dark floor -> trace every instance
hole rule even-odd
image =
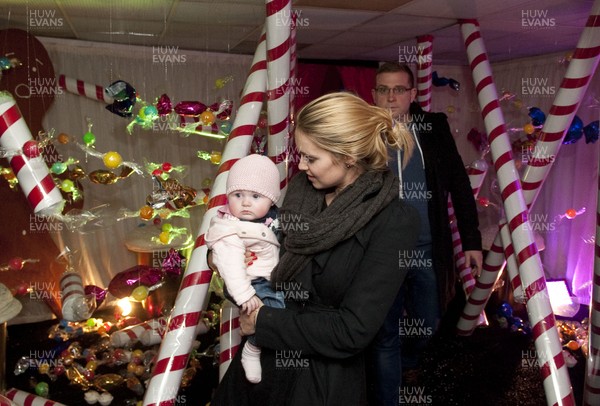
[[[453,318],[460,306],[451,311],[439,335],[432,340],[426,352],[418,381],[404,388],[406,403],[412,405],[469,406],[473,405],[493,406],[497,405],[538,406],[546,405],[540,372],[535,359],[535,349],[530,335],[501,328],[495,321],[494,315],[489,313],[490,327],[476,329],[471,337],[458,337],[453,334],[455,324]],[[47,331],[54,322],[44,322],[30,325],[10,326],[7,355],[7,375],[8,387],[15,387],[33,393],[33,385],[39,381],[49,382],[50,398],[70,406],[86,405],[81,388],[71,385],[64,375],[53,381],[33,368],[17,376],[13,372],[17,360],[34,352],[38,355],[44,351],[59,353],[68,345],[47,338]],[[199,364],[191,385],[179,393],[180,404],[204,406],[209,402],[212,391],[218,381],[218,369],[214,363],[214,358],[198,356]],[[585,360],[580,350],[573,353],[579,362],[569,370],[577,404],[580,404],[585,373]],[[112,392],[115,397],[112,406],[133,405],[141,399],[123,385]],[[209,355],[215,340],[214,335],[201,336],[200,353],[208,349]],[[97,334],[87,334],[78,338],[84,348],[91,346],[98,338]],[[112,372],[121,373],[126,366],[116,367],[98,369],[97,374]]]

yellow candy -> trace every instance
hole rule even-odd
[[[530,123],[528,123],[523,126],[523,128],[524,132],[529,135],[534,133],[533,132],[535,131],[535,127]]]
[[[210,156],[210,162],[214,164],[220,164],[222,155],[221,152],[216,151],[212,151],[211,155]]]
[[[170,237],[170,233],[166,231],[164,231],[159,234],[159,239],[162,243],[167,244],[169,243]]]
[[[39,372],[40,374],[44,374],[48,373],[50,367],[48,363],[44,363],[40,364],[38,368],[39,368]]]
[[[200,118],[203,124],[206,125],[211,125],[214,123],[215,117],[214,113],[208,110],[205,111],[200,114]]]
[[[149,291],[147,287],[143,285],[137,287],[132,291],[131,296],[134,300],[138,301],[142,301],[146,299],[149,293]]]
[[[120,166],[122,162],[122,158],[120,154],[119,153],[114,151],[110,151],[110,152],[105,153],[103,157],[103,161],[105,166],[110,169],[114,169]]]

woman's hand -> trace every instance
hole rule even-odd
[[[255,334],[256,322],[257,316],[260,309],[263,305],[262,305],[249,314],[241,313],[239,317],[240,327],[240,331],[242,336],[246,336]]]
[[[242,313],[248,314],[248,315],[259,308],[259,307],[264,304],[262,302],[258,296],[254,295],[248,301],[244,302],[241,306]]]
[[[249,250],[246,250],[245,252],[244,259],[244,263],[248,266],[252,265],[253,263],[257,258],[257,254]]]

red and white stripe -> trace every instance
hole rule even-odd
[[[98,85],[90,84],[78,79],[69,78],[61,74],[59,77],[59,86],[63,89],[70,93],[76,94],[95,100],[103,102],[107,104],[112,104],[115,100],[104,92],[104,87]]]
[[[461,29],[485,125],[489,138],[491,152],[501,190],[501,195],[519,267],[521,279],[527,298],[527,308],[537,353],[541,366],[544,387],[548,404],[574,405],[574,398],[567,369],[562,352],[562,347],[555,324],[555,318],[551,307],[540,257],[534,239],[531,227],[528,227],[528,209],[523,196],[519,176],[512,157],[512,148],[506,129],[505,124],[485,47],[479,31],[479,23],[475,20],[460,20]]]
[[[228,300],[226,300],[223,305],[220,312],[220,339],[219,370],[219,380],[221,380],[225,374],[233,358],[237,352],[241,343],[241,336],[239,330],[239,308],[233,304]]]
[[[9,399],[1,395],[0,396],[0,406],[16,406],[16,404],[14,403]]]
[[[475,280],[471,273],[470,267],[466,263],[459,232],[456,217],[451,198],[449,195],[448,204],[448,212],[452,237],[454,257],[455,263],[465,291],[468,297],[475,285]],[[483,158],[474,162],[467,167],[467,172],[475,199],[487,174],[487,164]]]
[[[288,169],[287,172],[287,179],[288,181],[298,172],[297,165],[298,167],[297,153],[293,136],[293,132],[295,127],[295,105],[296,93],[299,89],[294,89],[290,94],[289,127],[289,134],[287,150],[284,158]],[[292,23],[290,37],[290,83],[297,83],[297,45],[296,41],[297,27],[296,23],[297,19],[297,13],[292,13]]]
[[[504,259],[503,250],[500,242],[494,241],[487,254],[482,269],[482,274],[476,279],[475,287],[467,298],[467,302],[457,325],[457,335],[470,336],[475,328],[489,298],[489,292],[491,292],[497,280],[504,265]]]
[[[599,62],[600,46],[600,1],[596,0],[590,14],[556,96],[553,104],[546,119],[535,147],[533,156],[528,163],[522,182],[523,191],[528,207],[533,204],[562,144],[564,136],[572,121],[587,90],[590,80],[594,75]]]
[[[600,52],[600,30],[599,26],[600,2],[596,0],[590,14],[564,78],[553,105],[542,129],[543,135],[537,142],[533,157],[530,161],[522,180],[523,193],[527,206],[531,207],[534,203],[542,184],[546,177],[557,154],[567,130],[587,89],[590,80],[596,69]],[[494,240],[494,245],[501,245],[501,237],[499,233]],[[486,294],[491,295],[491,289]],[[485,292],[478,292],[482,296]]]
[[[469,178],[474,198],[477,198],[482,185],[488,170],[488,165],[485,159],[481,158],[469,164],[466,170],[467,174]]]
[[[511,239],[509,228],[507,226],[506,219],[502,219],[499,226],[500,237],[506,261],[506,267],[513,292],[514,300],[519,303],[525,303],[526,300],[518,270],[518,265]]]
[[[589,354],[586,365],[586,378],[584,388],[584,406],[600,404],[600,274],[600,182],[598,188],[598,199],[596,219],[596,230],[593,285],[592,286],[592,298],[589,331]],[[567,77],[574,79],[574,75],[578,75],[584,83],[585,91],[597,66],[600,52],[600,0],[596,0],[579,43],[567,70]],[[574,72],[570,72],[573,61],[576,63],[573,68]],[[555,108],[556,115],[562,109]],[[563,85],[569,84],[565,78]],[[581,103],[582,97],[576,99]],[[554,105],[559,105],[557,100]],[[546,123],[543,130],[546,131]],[[560,94],[561,86],[557,98]],[[563,112],[566,107],[562,107]]]
[[[48,168],[41,155],[30,158],[21,153],[8,158],[11,167],[34,213],[49,216],[60,213],[64,205],[64,200],[59,190],[56,186]],[[10,151],[22,151],[24,144],[34,139],[13,97],[7,92],[0,92],[0,147]]]
[[[267,30],[266,34],[267,54],[267,109],[269,122],[267,147],[268,155],[278,167],[280,175],[280,188],[282,192],[282,199],[285,194],[288,178],[287,156],[288,150],[289,131],[290,83],[290,66],[291,4],[291,0],[267,0],[266,5],[267,18],[266,22]]]
[[[207,211],[203,217],[198,236],[185,273],[180,288],[169,322],[166,334],[163,338],[155,367],[144,398],[144,405],[169,405],[174,404],[197,330],[197,326],[201,319],[202,309],[206,308],[208,298],[207,294],[212,274],[206,261],[207,249],[204,240],[204,234],[218,209],[226,203],[225,186],[229,169],[239,159],[247,155],[250,149],[254,131],[257,125],[266,90],[266,57],[265,34],[262,33],[244,89],[238,111],[222,155],[222,161],[212,188]]]
[[[457,220],[452,203],[451,196],[449,196],[448,203],[448,212],[452,237],[454,260],[462,285],[467,297],[470,295],[475,286],[476,282],[469,264],[466,263],[466,259],[463,251],[462,244],[457,224]],[[474,198],[476,198],[487,173],[488,166],[484,159],[479,159],[468,166],[467,170]],[[482,309],[478,323],[480,325],[488,325],[484,309]]]
[[[71,321],[79,321],[83,319],[81,312],[82,312],[82,308],[85,304],[85,294],[81,276],[77,272],[69,271],[61,275],[60,284],[62,307],[62,316],[64,320]]]
[[[57,402],[41,397],[13,388],[7,391],[5,395],[9,399],[13,402],[18,406],[66,406],[61,403]]]
[[[431,108],[432,84],[432,49],[433,35],[424,35],[417,37],[417,47],[418,51],[417,66],[417,101],[424,111],[430,112]]]
[[[595,252],[594,263],[594,272],[592,290],[592,301],[590,311],[590,322],[588,340],[589,353],[586,363],[586,376],[584,388],[584,406],[596,405],[600,404],[600,310],[600,176],[599,176],[596,221]]]
[[[158,318],[149,320],[143,323],[128,327],[116,332],[112,333],[110,337],[111,344],[116,347],[122,347],[130,345],[140,341],[144,332],[149,332],[151,334],[146,336],[146,341],[153,341],[150,335],[157,335],[159,339],[151,344],[144,342],[141,344],[148,345],[152,345],[160,342],[160,338],[164,333],[167,322],[167,318]]]

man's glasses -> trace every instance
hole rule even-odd
[[[403,86],[397,86],[393,88],[389,88],[386,86],[380,86],[375,88],[375,91],[380,95],[387,95],[391,92],[395,95],[402,95],[408,91],[412,89],[413,88],[407,88]]]

